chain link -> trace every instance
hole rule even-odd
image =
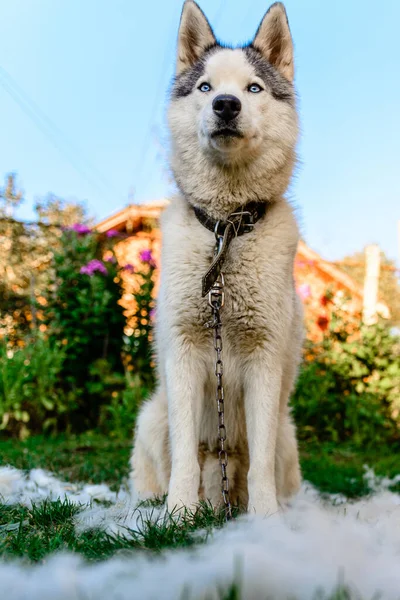
[[[222,352],[223,348],[221,332],[222,325],[220,315],[220,310],[223,306],[224,302],[224,281],[223,274],[221,273],[209,293],[209,302],[212,312],[212,320],[206,326],[213,329],[214,333],[214,347],[216,354],[215,366],[216,386],[216,397],[218,416],[218,432],[219,450],[218,454],[221,471],[221,489],[225,510],[226,520],[232,519],[232,510],[229,493],[229,482],[227,474],[228,456],[225,446],[226,438],[226,430],[224,418],[224,398],[223,375],[223,367]]]

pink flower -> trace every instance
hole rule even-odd
[[[309,284],[305,284],[305,283],[298,286],[297,291],[298,294],[302,300],[303,302],[311,296],[311,289]]]
[[[97,259],[93,259],[86,265],[81,267],[80,272],[81,274],[85,274],[91,277],[96,272],[98,272],[104,275],[108,274],[107,273],[107,270],[105,266],[101,261]]]
[[[152,308],[149,312],[149,316],[152,321],[155,317],[156,313],[156,309],[154,308]]]
[[[144,249],[146,250],[142,250],[139,254],[139,257],[141,261],[147,263],[151,263],[153,262],[153,258],[152,253],[150,249]]]
[[[104,259],[106,263],[107,262],[112,263],[116,263],[116,259],[114,255],[110,255],[108,256]]]
[[[86,226],[86,225],[78,223],[75,223],[70,229],[74,231],[80,235],[84,235],[90,233],[91,231],[91,229]]]
[[[134,266],[132,264],[128,263],[122,267],[123,269],[124,270],[130,273],[133,273],[135,270]]]
[[[116,237],[120,235],[119,231],[115,229],[111,229],[107,231],[106,234],[107,237],[110,238]]]

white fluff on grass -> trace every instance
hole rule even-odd
[[[118,493],[114,492],[105,484],[95,485],[64,482],[58,479],[52,474],[41,469],[33,469],[27,473],[9,466],[0,467],[0,501],[8,505],[19,504],[29,507],[47,500],[68,499],[71,503],[85,506],[76,519],[76,527],[78,531],[94,528],[101,528],[111,534],[120,533],[126,535],[126,527],[135,528],[138,518],[141,524],[144,518],[157,518],[166,511],[150,508],[142,508],[138,512],[134,493],[129,493],[126,488],[121,487]],[[112,503],[107,508],[99,502]],[[12,524],[5,527],[9,529],[13,528]]]
[[[44,564],[29,567],[17,562],[0,563],[0,585],[2,596],[8,600],[62,600],[189,599],[216,600],[236,581],[244,600],[307,600],[329,596],[339,584],[344,583],[352,590],[350,597],[369,600],[374,596],[383,600],[400,600],[400,496],[388,490],[391,485],[400,481],[400,475],[393,480],[376,478],[370,469],[365,475],[374,494],[351,504],[338,495],[323,500],[312,486],[305,484],[298,496],[281,516],[267,519],[245,516],[214,532],[207,543],[196,548],[166,551],[157,559],[136,551],[122,558],[117,557],[90,566],[77,556],[60,555],[47,559]],[[132,499],[126,492],[116,495],[105,486],[81,486],[64,483],[38,469],[26,475],[14,469],[0,469],[0,492],[7,503],[38,501],[59,496],[81,503],[95,498],[112,502],[110,507],[86,507],[80,514],[77,528],[82,529],[99,526],[113,532],[126,532],[127,527],[136,528],[138,517]],[[155,510],[152,518],[164,518],[161,510]]]
[[[53,475],[41,469],[32,469],[28,474],[22,471],[9,466],[0,467],[0,499],[7,504],[21,504],[26,506],[30,506],[34,503],[39,503],[46,499],[51,500],[69,498],[73,503],[80,504],[88,504],[94,500],[116,502],[118,495],[110,490],[106,484],[96,485],[86,485],[63,482],[59,480]]]

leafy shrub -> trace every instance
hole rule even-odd
[[[140,375],[127,372],[126,375],[124,388],[120,391],[114,391],[111,395],[109,402],[102,407],[99,426],[100,430],[118,439],[131,439],[133,429],[139,406],[145,397],[149,395],[150,389],[145,387]]]
[[[151,250],[144,250],[139,254],[140,262],[140,267],[135,274],[137,278],[137,286],[136,290],[133,294],[135,303],[135,311],[130,321],[132,325],[133,332],[129,338],[127,347],[129,367],[127,368],[134,373],[139,375],[145,387],[152,388],[154,385],[154,364],[152,354],[153,330],[154,312],[155,314],[153,293],[154,287],[154,274],[156,266]]]
[[[5,432],[22,436],[44,430],[59,430],[78,431],[99,426],[105,432],[122,437],[130,436],[138,404],[154,385],[154,372],[151,353],[152,326],[154,301],[153,296],[155,263],[150,250],[141,251],[134,297],[136,307],[132,321],[131,336],[124,336],[125,318],[119,301],[121,296],[121,270],[110,247],[109,237],[92,232],[84,225],[79,224],[62,232],[59,247],[55,248],[48,291],[41,306],[43,336],[20,339],[18,350],[9,349],[8,340],[3,339],[0,354],[2,369],[0,376],[0,427]],[[125,265],[126,270],[133,271],[133,265]]]
[[[5,185],[0,188],[0,337],[6,337],[9,348],[20,346],[26,336],[40,328],[42,321],[41,303],[43,299],[43,294],[52,278],[52,260],[54,253],[58,249],[62,228],[86,218],[86,208],[80,203],[61,200],[50,194],[45,198],[37,200],[34,207],[35,221],[23,222],[15,218],[14,210],[24,201],[24,195],[20,188],[15,174],[8,174],[5,180]]]
[[[54,429],[61,414],[66,415],[74,407],[69,402],[69,398],[58,387],[60,374],[62,370],[66,352],[62,346],[50,343],[41,336],[20,348],[7,349],[6,340],[0,340],[0,430],[5,431],[10,434],[16,434],[23,438],[27,436],[30,430],[35,429],[45,430]]]
[[[121,294],[119,268],[107,238],[89,229],[84,225],[78,224],[63,232],[60,242],[60,249],[54,253],[54,280],[50,283],[46,306],[43,310],[46,320],[50,344],[54,347],[62,343],[65,349],[65,355],[60,376],[60,385],[64,393],[74,393],[77,400],[77,407],[71,424],[77,430],[97,424],[101,403],[108,400],[108,392],[112,393],[115,380],[111,383],[108,375],[112,372],[123,378],[124,370],[121,355],[125,322],[123,309],[119,303]],[[116,387],[122,387],[119,380]]]
[[[35,339],[26,340],[26,344],[16,349],[10,349],[4,340],[0,343],[0,432],[25,438],[32,433],[44,432],[71,431],[76,429],[76,414],[83,415],[76,390],[64,391],[62,384],[63,363],[66,357],[66,348],[60,344],[53,344],[42,336]],[[91,398],[96,398],[100,408],[99,420],[91,422],[90,426],[119,439],[130,439],[135,419],[141,401],[150,393],[150,389],[145,387],[140,376],[129,372],[121,373],[112,371],[108,362],[102,358],[89,365],[86,389]]]
[[[305,353],[306,359],[301,370],[292,403],[294,416],[297,423],[300,437],[305,439],[328,440],[335,442],[350,440],[356,445],[367,445],[399,439],[400,380],[400,340],[391,333],[389,326],[383,323],[367,326],[362,324],[358,327],[361,320],[358,316],[351,319],[339,309],[322,328],[325,332],[321,343],[307,342]]]

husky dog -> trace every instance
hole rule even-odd
[[[221,310],[224,370],[226,443],[231,500],[261,515],[276,513],[280,499],[295,493],[301,483],[295,429],[287,407],[300,360],[303,331],[302,309],[294,288],[293,269],[299,234],[293,212],[284,197],[294,166],[298,124],[295,104],[293,46],[285,9],[281,3],[273,4],[264,17],[252,42],[236,49],[219,44],[204,14],[193,0],[185,0],[179,29],[177,63],[168,116],[171,136],[171,166],[179,192],[162,215],[163,242],[161,280],[157,312],[156,339],[159,385],[153,397],[143,405],[138,418],[131,461],[133,485],[140,499],[168,493],[168,509],[192,506],[204,497],[216,505],[221,503],[221,474],[218,459],[218,419],[215,395],[215,354],[212,332],[203,326],[210,318],[210,307],[202,292],[202,279],[214,257],[215,235],[197,219],[195,209],[211,220],[225,221],[232,213],[254,201],[263,204],[266,212],[245,234],[232,239],[222,268],[225,282],[225,304]]]

